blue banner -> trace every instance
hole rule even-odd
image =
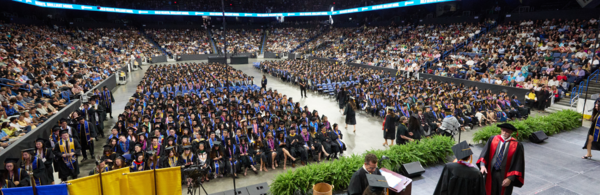
[[[30,187],[24,187],[6,188],[2,188],[2,193],[5,195],[33,195],[33,188],[29,186]]]
[[[36,188],[38,195],[68,195],[68,191],[67,186],[66,184],[58,184],[56,185],[50,185],[36,186]]]
[[[141,10],[121,8],[107,7],[87,5],[70,4],[49,2],[33,0],[12,0],[18,2],[28,4],[40,7],[77,10],[88,11],[110,12],[117,13],[148,15],[171,15],[194,16],[223,16],[222,12],[185,11],[154,10]],[[304,16],[320,16],[337,15],[361,12],[378,10],[412,6],[436,3],[454,1],[456,0],[409,0],[411,1],[406,1],[391,3],[370,6],[333,11],[307,12],[270,13],[249,13],[225,12],[225,16],[230,17],[274,17],[283,16],[287,17]]]

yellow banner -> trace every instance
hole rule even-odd
[[[125,173],[125,174],[129,174],[130,170],[129,167],[125,167],[127,168],[123,168],[107,172],[102,174],[101,176],[102,182],[102,186],[104,194],[117,195],[127,195],[128,193],[128,183],[126,175],[122,175]]]
[[[89,176],[69,181],[70,185],[68,185],[68,188],[69,194],[74,195],[101,195],[100,180],[99,175],[97,174],[95,175]]]
[[[179,167],[174,167],[172,168],[167,168],[157,169],[156,172],[156,176],[157,182],[156,180],[157,190],[157,194],[164,195],[181,195],[182,193],[181,172],[181,168]]]
[[[127,174],[128,188],[128,193],[126,194],[133,195],[154,195],[155,193],[154,180],[154,172],[153,170],[149,170],[147,171],[143,171],[135,172]],[[181,194],[180,192],[179,195]]]

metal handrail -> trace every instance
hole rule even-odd
[[[588,78],[589,79],[580,82],[578,87],[574,87],[572,91],[572,95],[573,95],[570,101],[571,106],[573,106],[575,102],[576,99],[583,95],[584,91],[588,89],[589,85],[589,81],[593,81],[595,78],[597,83],[600,77],[600,69],[596,69]]]

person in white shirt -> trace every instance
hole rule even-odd
[[[559,84],[559,83],[556,79],[555,81],[555,77],[554,77],[549,80],[547,85],[550,87],[554,86],[558,86]]]

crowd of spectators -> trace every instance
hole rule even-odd
[[[150,30],[146,30],[146,33],[151,36],[152,39],[159,44],[160,47],[169,55],[194,54],[209,54],[214,53],[207,31],[203,29],[185,29],[187,30],[179,29],[154,29]]]
[[[34,26],[11,24],[2,24],[1,28],[3,32],[0,39],[0,71],[1,79],[0,99],[2,106],[0,116],[3,123],[0,135],[2,149],[6,147],[25,133],[34,129],[41,124],[49,117],[56,113],[67,105],[75,98],[88,91],[127,63],[133,63],[136,57],[143,56],[152,51],[150,47],[137,32],[129,30],[109,29],[74,30],[60,27]]]
[[[391,36],[397,32],[397,29],[385,27],[375,27],[369,28],[365,26],[353,29],[331,29],[333,35],[343,35],[337,42],[335,36],[333,38],[333,42],[326,42],[329,43],[313,51],[313,56],[323,58],[329,58],[339,60],[343,62],[356,59],[371,50],[372,50],[385,42]]]
[[[415,136],[411,138],[417,139],[433,132],[440,132],[445,110],[450,110],[450,114],[456,117],[461,125],[461,129],[467,126],[471,128],[476,125],[482,125],[514,119],[528,117],[530,109],[524,106],[527,102],[522,102],[525,97],[511,96],[503,92],[494,94],[490,89],[482,89],[472,86],[428,80],[417,80],[405,74],[392,74],[379,70],[315,60],[308,61],[302,60],[286,60],[284,61],[266,61],[254,66],[285,81],[296,84],[307,83],[309,89],[334,96],[340,103],[340,109],[348,102],[356,102],[356,106],[373,116],[384,117],[387,109],[391,109],[399,116],[404,116],[408,119],[415,117],[418,123],[418,129],[409,129]]]
[[[334,28],[327,31],[313,40],[304,44],[299,48],[296,51],[300,53],[307,54],[314,54],[318,52],[316,51],[322,48],[325,49],[330,47],[334,47],[339,44],[345,35],[355,30],[356,29],[350,28]]]
[[[598,32],[596,32],[597,20],[576,20],[548,19],[535,21],[510,22],[498,26],[496,30],[484,35],[479,39],[465,45],[462,51],[450,55],[445,59],[424,71],[438,75],[465,79],[493,84],[529,89],[533,89],[537,92],[548,86],[552,91],[557,91],[558,98],[562,97],[570,88],[584,79],[598,67],[599,57],[593,53],[597,45]]]
[[[321,31],[317,29],[313,29],[297,28],[289,27],[287,28],[275,28],[268,31],[267,38],[267,51],[270,52],[280,53],[283,52],[288,52],[297,48],[301,44],[314,37]]]
[[[421,25],[417,26],[409,24],[399,26],[392,23],[390,26],[370,27],[365,26],[354,29],[336,28],[331,30],[302,47],[298,51],[302,53],[311,53],[315,57],[336,59],[345,62],[360,63],[399,69],[419,69],[415,66],[420,66],[425,63],[441,57],[442,53],[452,49],[457,45],[466,42],[467,39],[478,35],[485,24],[469,24],[465,23],[445,25]]]
[[[227,41],[227,53],[251,53],[260,52],[260,48],[262,44],[263,35],[263,31],[260,29],[230,29],[225,32],[221,30],[212,29],[211,31],[213,39],[217,47],[220,52],[224,53],[224,46]]]
[[[416,26],[410,25],[395,27],[400,30],[386,43],[354,62],[361,63],[410,71],[413,69],[417,70],[419,66],[427,62],[440,58],[443,53],[452,49],[457,45],[463,43],[468,39],[480,34],[483,24],[478,24],[456,23],[458,24],[440,25],[422,25]]]

